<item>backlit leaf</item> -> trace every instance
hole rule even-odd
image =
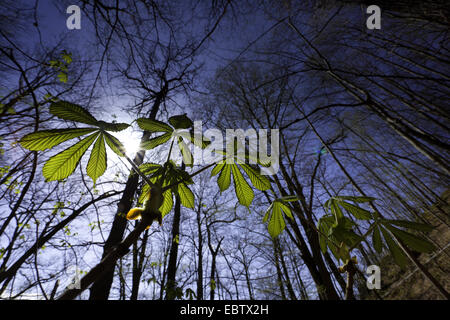
[[[171,133],[173,130],[170,126],[163,122],[146,118],[140,118],[136,120],[140,128],[146,131],[153,132],[162,132]]]
[[[95,184],[97,178],[101,176],[105,171],[107,167],[107,156],[103,134],[100,134],[95,143],[91,152],[90,158],[86,168],[88,176],[92,178]]]
[[[130,125],[126,123],[110,123],[103,121],[98,121],[97,125],[102,129],[108,131],[119,132],[128,128]]]
[[[173,206],[173,195],[171,189],[167,190],[163,193],[163,202],[159,209],[163,217],[168,214],[171,210]]]
[[[429,253],[433,252],[435,250],[435,246],[430,242],[417,236],[405,231],[399,229],[392,226],[386,226],[394,235],[400,239],[402,243],[414,250],[418,252]]]
[[[173,116],[168,119],[169,123],[176,129],[187,129],[192,127],[193,125],[193,123],[191,119],[184,114],[183,115],[179,115]]]
[[[144,184],[142,188],[141,193],[138,199],[138,202],[141,204],[143,204],[146,199],[148,199],[148,198],[150,191],[150,186],[148,184]]]
[[[123,145],[117,138],[110,134],[106,132],[104,132],[104,138],[106,142],[113,152],[122,157],[125,155],[125,148]]]
[[[405,269],[408,262],[408,259],[401,249],[391,236],[388,231],[381,227],[380,229],[387,244],[390,252],[395,262],[403,269]]]
[[[415,222],[408,221],[404,220],[394,220],[384,219],[383,218],[382,223],[386,223],[406,228],[425,232],[429,232],[433,230],[434,228],[433,226],[426,224]]]
[[[285,226],[285,221],[280,207],[278,202],[275,201],[273,204],[271,217],[268,224],[268,231],[272,238],[276,237],[284,230]]]
[[[225,165],[225,162],[220,162],[222,163],[219,163],[212,169],[211,173],[211,177],[216,175],[222,170]]]
[[[291,211],[290,207],[284,203],[283,202],[280,198],[279,200],[279,205],[282,210],[285,214],[287,216],[292,219],[294,219]]]
[[[187,166],[192,167],[194,161],[193,156],[188,147],[181,137],[179,137],[178,140],[178,145],[182,155],[184,164]]]
[[[231,165],[225,164],[218,177],[217,181],[220,191],[222,192],[228,189],[230,185],[231,181]]]
[[[360,220],[367,220],[371,219],[372,216],[370,212],[362,208],[358,207],[354,205],[343,201],[339,201],[338,204],[339,205],[343,207],[348,212],[354,216],[356,218]]]
[[[252,189],[243,176],[239,169],[237,165],[231,165],[235,190],[235,192],[239,201],[239,203],[247,207],[249,207],[253,200],[254,196],[253,190]]]
[[[80,106],[66,101],[59,101],[57,102],[53,102],[50,106],[50,113],[62,119],[67,120],[79,122],[91,125],[96,125],[97,121],[89,112]]]
[[[139,168],[143,174],[150,175],[154,173],[158,170],[161,169],[161,165],[156,163],[145,163],[141,165],[140,164]]]
[[[166,142],[171,138],[172,134],[170,133],[166,133],[164,134],[154,138],[152,138],[146,141],[141,143],[140,148],[148,150],[150,150]]]
[[[372,235],[372,240],[374,248],[379,254],[380,252],[381,254],[383,245],[382,242],[381,237],[380,230],[378,226],[377,226],[375,227],[374,227]]]
[[[360,203],[368,202],[376,200],[377,199],[372,197],[358,196],[335,196],[334,198],[341,201],[345,201],[346,200],[355,202]]]
[[[51,148],[65,141],[87,134],[92,132],[98,130],[97,128],[77,128],[73,129],[57,129],[38,131],[27,135],[18,141],[23,147],[29,150],[36,151],[41,151],[46,149]]]
[[[255,169],[249,165],[244,163],[240,164],[240,165],[249,178],[255,188],[261,191],[265,191],[271,188],[270,180],[267,178],[268,177],[261,174]]]
[[[180,183],[178,186],[178,194],[180,198],[181,203],[184,207],[193,209],[195,205],[194,200],[194,195],[190,189],[183,183]]]

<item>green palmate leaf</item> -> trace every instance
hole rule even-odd
[[[97,125],[97,120],[86,110],[80,106],[69,102],[63,101],[59,101],[57,102],[53,102],[50,106],[50,113],[62,119],[67,120],[79,122],[91,125]]]
[[[98,130],[97,128],[78,128],[74,129],[59,129],[45,130],[32,133],[25,136],[18,142],[25,148],[29,150],[36,151],[41,151],[46,149],[51,148],[63,142]]]
[[[144,184],[141,191],[140,195],[138,199],[138,203],[143,204],[144,202],[147,198],[149,194],[150,190],[150,186],[148,184]]]
[[[225,162],[221,162],[219,163],[212,169],[211,173],[211,177],[217,175],[220,171],[221,173],[221,171],[225,165]]]
[[[351,247],[355,247],[357,244],[363,240],[362,238],[350,229],[346,229],[346,228],[339,225],[332,229],[332,235],[337,239],[339,243],[344,242],[347,246]]]
[[[285,226],[285,220],[284,215],[292,219],[293,219],[292,213],[290,207],[285,204],[281,198],[277,198],[279,199],[274,200],[271,204],[267,210],[263,219],[263,223],[269,220],[268,227],[269,234],[273,237],[277,236],[284,230]]]
[[[127,129],[130,125],[126,123],[110,123],[103,121],[98,121],[97,124],[101,129],[108,131],[118,132],[123,130]]]
[[[318,223],[317,228],[319,231],[319,244],[322,252],[324,255],[327,251],[327,238],[328,237],[324,236],[328,234],[328,230],[327,226],[322,219],[319,219]]]
[[[94,133],[85,138],[74,145],[50,158],[46,163],[43,168],[43,174],[47,181],[57,180],[61,180],[67,177],[72,174],[79,162],[81,158],[86,151],[89,147],[95,140],[100,133]]]
[[[340,222],[340,226],[347,230],[350,230],[357,224],[354,222],[350,219],[346,217],[344,217]]]
[[[106,142],[113,152],[122,157],[125,155],[125,148],[123,145],[117,138],[110,134],[106,132],[104,132],[104,138]]]
[[[380,229],[387,244],[390,252],[395,262],[398,265],[403,269],[406,267],[408,260],[407,256],[404,254],[402,250],[397,244],[391,236],[388,231],[381,227]]]
[[[67,73],[63,72],[59,72],[57,76],[57,78],[58,78],[60,82],[67,83],[68,79],[68,77]]]
[[[340,247],[338,249],[339,258],[344,262],[349,261],[350,259],[350,254],[349,249],[345,243],[342,243]]]
[[[324,254],[327,250],[328,246],[337,260],[338,258],[338,251],[336,246],[332,245],[333,241],[338,241],[332,235],[332,227],[335,221],[335,220],[334,216],[328,215],[327,215],[320,218],[318,223],[319,237],[319,242],[321,249],[321,250]]]
[[[68,64],[70,64],[72,61],[72,54],[70,53],[65,52],[67,51],[63,51],[63,53],[61,55],[63,60]]]
[[[196,135],[193,135],[195,134],[184,129],[177,129],[177,131],[173,134],[183,138],[187,141],[188,141],[194,145],[203,149],[207,147],[211,142],[211,141],[204,137],[201,133]]]
[[[338,204],[344,208],[348,212],[354,216],[356,218],[360,220],[367,220],[371,219],[372,216],[370,212],[366,210],[351,204],[340,200]]]
[[[172,136],[172,134],[170,133],[166,133],[162,135],[154,138],[153,138],[141,143],[140,148],[148,150],[152,149],[168,141]]]
[[[329,238],[330,242],[328,242],[328,247],[336,260],[339,261],[340,259],[339,248],[333,243],[336,243],[331,241],[338,241],[331,237]]]
[[[336,217],[336,221],[338,222],[344,218],[344,216],[339,206],[337,201],[334,199],[332,199],[331,204],[331,210],[332,214]]]
[[[282,214],[281,207],[279,206],[279,202],[275,201],[273,204],[271,217],[268,224],[268,231],[272,238],[276,237],[284,230],[285,226],[285,222],[284,218]]]
[[[267,222],[267,221],[270,216],[271,212],[273,208],[273,202],[272,202],[266,211],[265,215],[264,216],[262,221],[263,223]]]
[[[429,232],[433,230],[434,228],[433,226],[426,224],[414,222],[403,220],[394,220],[382,219],[381,223],[386,224],[390,224],[406,228],[425,232]]]
[[[282,210],[285,214],[287,216],[292,219],[294,219],[291,211],[290,207],[283,203],[283,202],[280,198],[279,200],[279,205]]]
[[[340,242],[333,236],[329,236],[328,239],[329,240],[327,243],[330,250],[335,258],[335,259],[339,261],[341,258],[339,247],[336,244]]]
[[[249,163],[255,163],[260,165],[264,167],[270,167],[271,165],[271,163],[270,158],[261,158],[261,154],[260,157],[256,157],[250,154],[245,154],[244,159],[248,161],[252,161]]]
[[[168,214],[171,210],[173,206],[173,195],[171,189],[167,190],[163,193],[163,202],[159,209],[163,217]]]
[[[183,183],[180,183],[178,186],[178,196],[179,194],[181,204],[185,207],[193,209],[195,205],[194,200],[194,195],[190,189]]]
[[[262,175],[256,170],[254,168],[247,164],[242,164],[240,165],[249,178],[255,188],[261,191],[265,191],[271,188],[270,180],[267,177]]]
[[[98,137],[92,149],[89,161],[87,165],[87,173],[89,177],[91,177],[95,185],[97,178],[101,176],[105,171],[107,167],[107,156],[104,139],[104,135],[101,133]]]
[[[348,251],[348,247],[354,247],[364,239],[352,231],[354,224],[351,220],[345,217],[336,224],[336,216],[328,214],[320,218],[317,226],[319,233],[319,244],[322,252],[325,253],[328,247],[330,249],[334,257],[338,260],[340,259],[345,261]],[[335,244],[341,244],[340,247]]]
[[[140,128],[146,131],[153,132],[164,132],[169,133],[173,132],[173,130],[170,126],[163,122],[146,118],[140,118],[136,120]]]
[[[183,162],[184,162],[186,166],[192,167],[194,161],[193,156],[188,147],[181,137],[179,137],[178,140],[178,145],[181,152],[183,158]]]
[[[333,198],[331,198],[327,200],[324,204],[325,211],[327,212],[327,213],[331,211],[331,206]]]
[[[150,175],[154,173],[162,167],[160,164],[154,163],[145,163],[141,165],[140,164],[139,168],[143,174]]]
[[[193,123],[191,119],[184,114],[182,115],[177,115],[169,118],[169,123],[176,129],[187,129],[192,127],[193,125]]]
[[[371,197],[359,196],[361,197],[351,196],[337,196],[333,198],[341,201],[345,201],[346,200],[355,202],[360,203],[368,202],[376,200],[376,198]]]
[[[235,192],[239,201],[239,203],[247,207],[249,207],[254,198],[254,194],[252,189],[243,176],[239,169],[237,165],[231,165],[235,190]]]
[[[230,185],[231,181],[231,165],[225,164],[218,177],[217,181],[220,191],[222,192],[228,189]]]
[[[380,252],[381,254],[383,245],[382,242],[381,237],[380,230],[378,226],[377,226],[375,227],[374,227],[372,235],[372,240],[374,248],[379,254]]]
[[[173,172],[173,181],[183,181],[183,183],[187,185],[192,184],[194,184],[194,182],[192,178],[189,173],[184,170],[179,169],[174,167]]]
[[[430,242],[417,236],[405,231],[399,229],[392,226],[386,226],[393,234],[401,240],[405,245],[418,252],[429,253],[433,252],[435,250],[435,246]]]

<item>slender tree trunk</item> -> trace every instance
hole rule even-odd
[[[249,297],[250,300],[254,300],[253,292],[248,267],[247,265],[244,265],[244,269],[246,282],[248,291]]]
[[[172,229],[171,244],[169,256],[169,260],[167,268],[167,279],[165,289],[166,293],[165,298],[167,300],[174,300],[176,297],[176,290],[177,286],[176,279],[177,264],[178,256],[179,238],[179,234],[181,215],[181,205],[180,200],[178,196],[176,196]]]
[[[146,255],[146,247],[148,239],[148,230],[146,230],[141,242],[142,246],[139,250],[138,246],[136,242],[133,246],[133,262],[132,285],[132,289],[131,293],[130,300],[137,300],[139,291],[140,281],[142,276],[143,270],[143,266]]]
[[[309,300],[308,291],[307,293],[306,287],[302,279],[301,270],[298,265],[296,259],[291,259],[291,261],[293,265],[293,269],[295,270],[294,274],[299,288],[300,290],[300,295],[302,300]]]
[[[274,253],[275,263],[275,267],[277,271],[277,275],[278,287],[280,290],[280,295],[282,300],[287,300],[286,295],[286,294],[284,291],[283,279],[283,275],[281,271],[280,262],[277,249],[276,250],[274,246],[273,255]]]
[[[197,300],[203,300],[203,235],[201,225],[201,211],[202,213],[201,207],[201,203],[200,201],[199,206],[197,212],[197,218],[198,240],[198,256],[197,277]]]
[[[238,280],[233,270],[233,269],[232,265],[228,259],[226,254],[225,254],[222,249],[222,255],[230,271],[230,272],[233,282],[236,292],[236,300],[239,300],[240,298],[239,291]]]
[[[215,278],[216,272],[216,259],[218,251],[218,250],[212,252],[211,270],[210,273],[210,299],[211,301],[214,300],[215,296],[216,289],[217,285],[216,276]],[[220,242],[219,245],[220,247]]]
[[[275,239],[275,244],[277,247],[277,249],[281,265],[285,280],[287,289],[291,300],[297,300],[297,298],[293,289],[288,270],[285,262],[284,257],[281,246],[279,242],[279,239]]]
[[[218,243],[215,249],[214,248],[212,244],[211,233],[211,231],[209,227],[207,227],[208,242],[208,246],[212,257],[211,265],[210,278],[210,300],[214,300],[217,283],[215,276],[216,274],[216,259],[220,249],[221,244],[224,238],[224,237],[221,238]]]
[[[287,299],[284,288],[282,274],[279,258],[278,249],[275,244],[275,242],[273,242],[274,254],[275,265],[277,273],[277,279],[280,292],[280,293],[282,300],[287,300]]]

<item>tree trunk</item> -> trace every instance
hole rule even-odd
[[[174,300],[176,297],[176,291],[177,287],[176,280],[177,262],[178,258],[179,234],[181,215],[181,205],[180,200],[178,196],[176,196],[172,229],[171,244],[168,266],[167,267],[167,280],[165,288],[166,293],[165,298],[167,300]]]
[[[132,285],[132,290],[130,300],[137,300],[139,291],[140,281],[142,276],[143,270],[143,265],[146,255],[145,256],[146,250],[146,246],[148,239],[148,230],[145,230],[143,238],[141,242],[143,246],[139,249],[136,242],[133,246],[133,262]]]
[[[199,207],[197,211],[197,217],[198,239],[198,256],[197,277],[197,300],[203,300],[203,237],[201,225],[201,203],[200,201]]]
[[[118,205],[117,213],[114,218],[110,233],[105,243],[102,258],[103,260],[109,253],[123,238],[127,223],[127,219],[123,216],[131,209],[132,202],[138,185],[139,177],[133,170],[128,179],[121,199]],[[104,271],[102,276],[95,280],[90,290],[90,300],[106,300],[108,299],[114,276],[114,271],[115,265],[113,265]],[[155,119],[161,104],[167,93],[167,86],[165,86],[157,95],[149,116],[150,119]],[[141,150],[135,156],[134,161],[137,166],[141,165],[143,161],[145,153],[145,150]],[[141,142],[148,140],[151,134],[145,131],[142,136]]]
[[[273,241],[274,255],[276,271],[277,271],[277,279],[280,292],[280,293],[282,300],[287,300],[287,299],[284,288],[283,282],[282,273],[280,265],[278,250],[277,245],[276,247],[275,241]]]

